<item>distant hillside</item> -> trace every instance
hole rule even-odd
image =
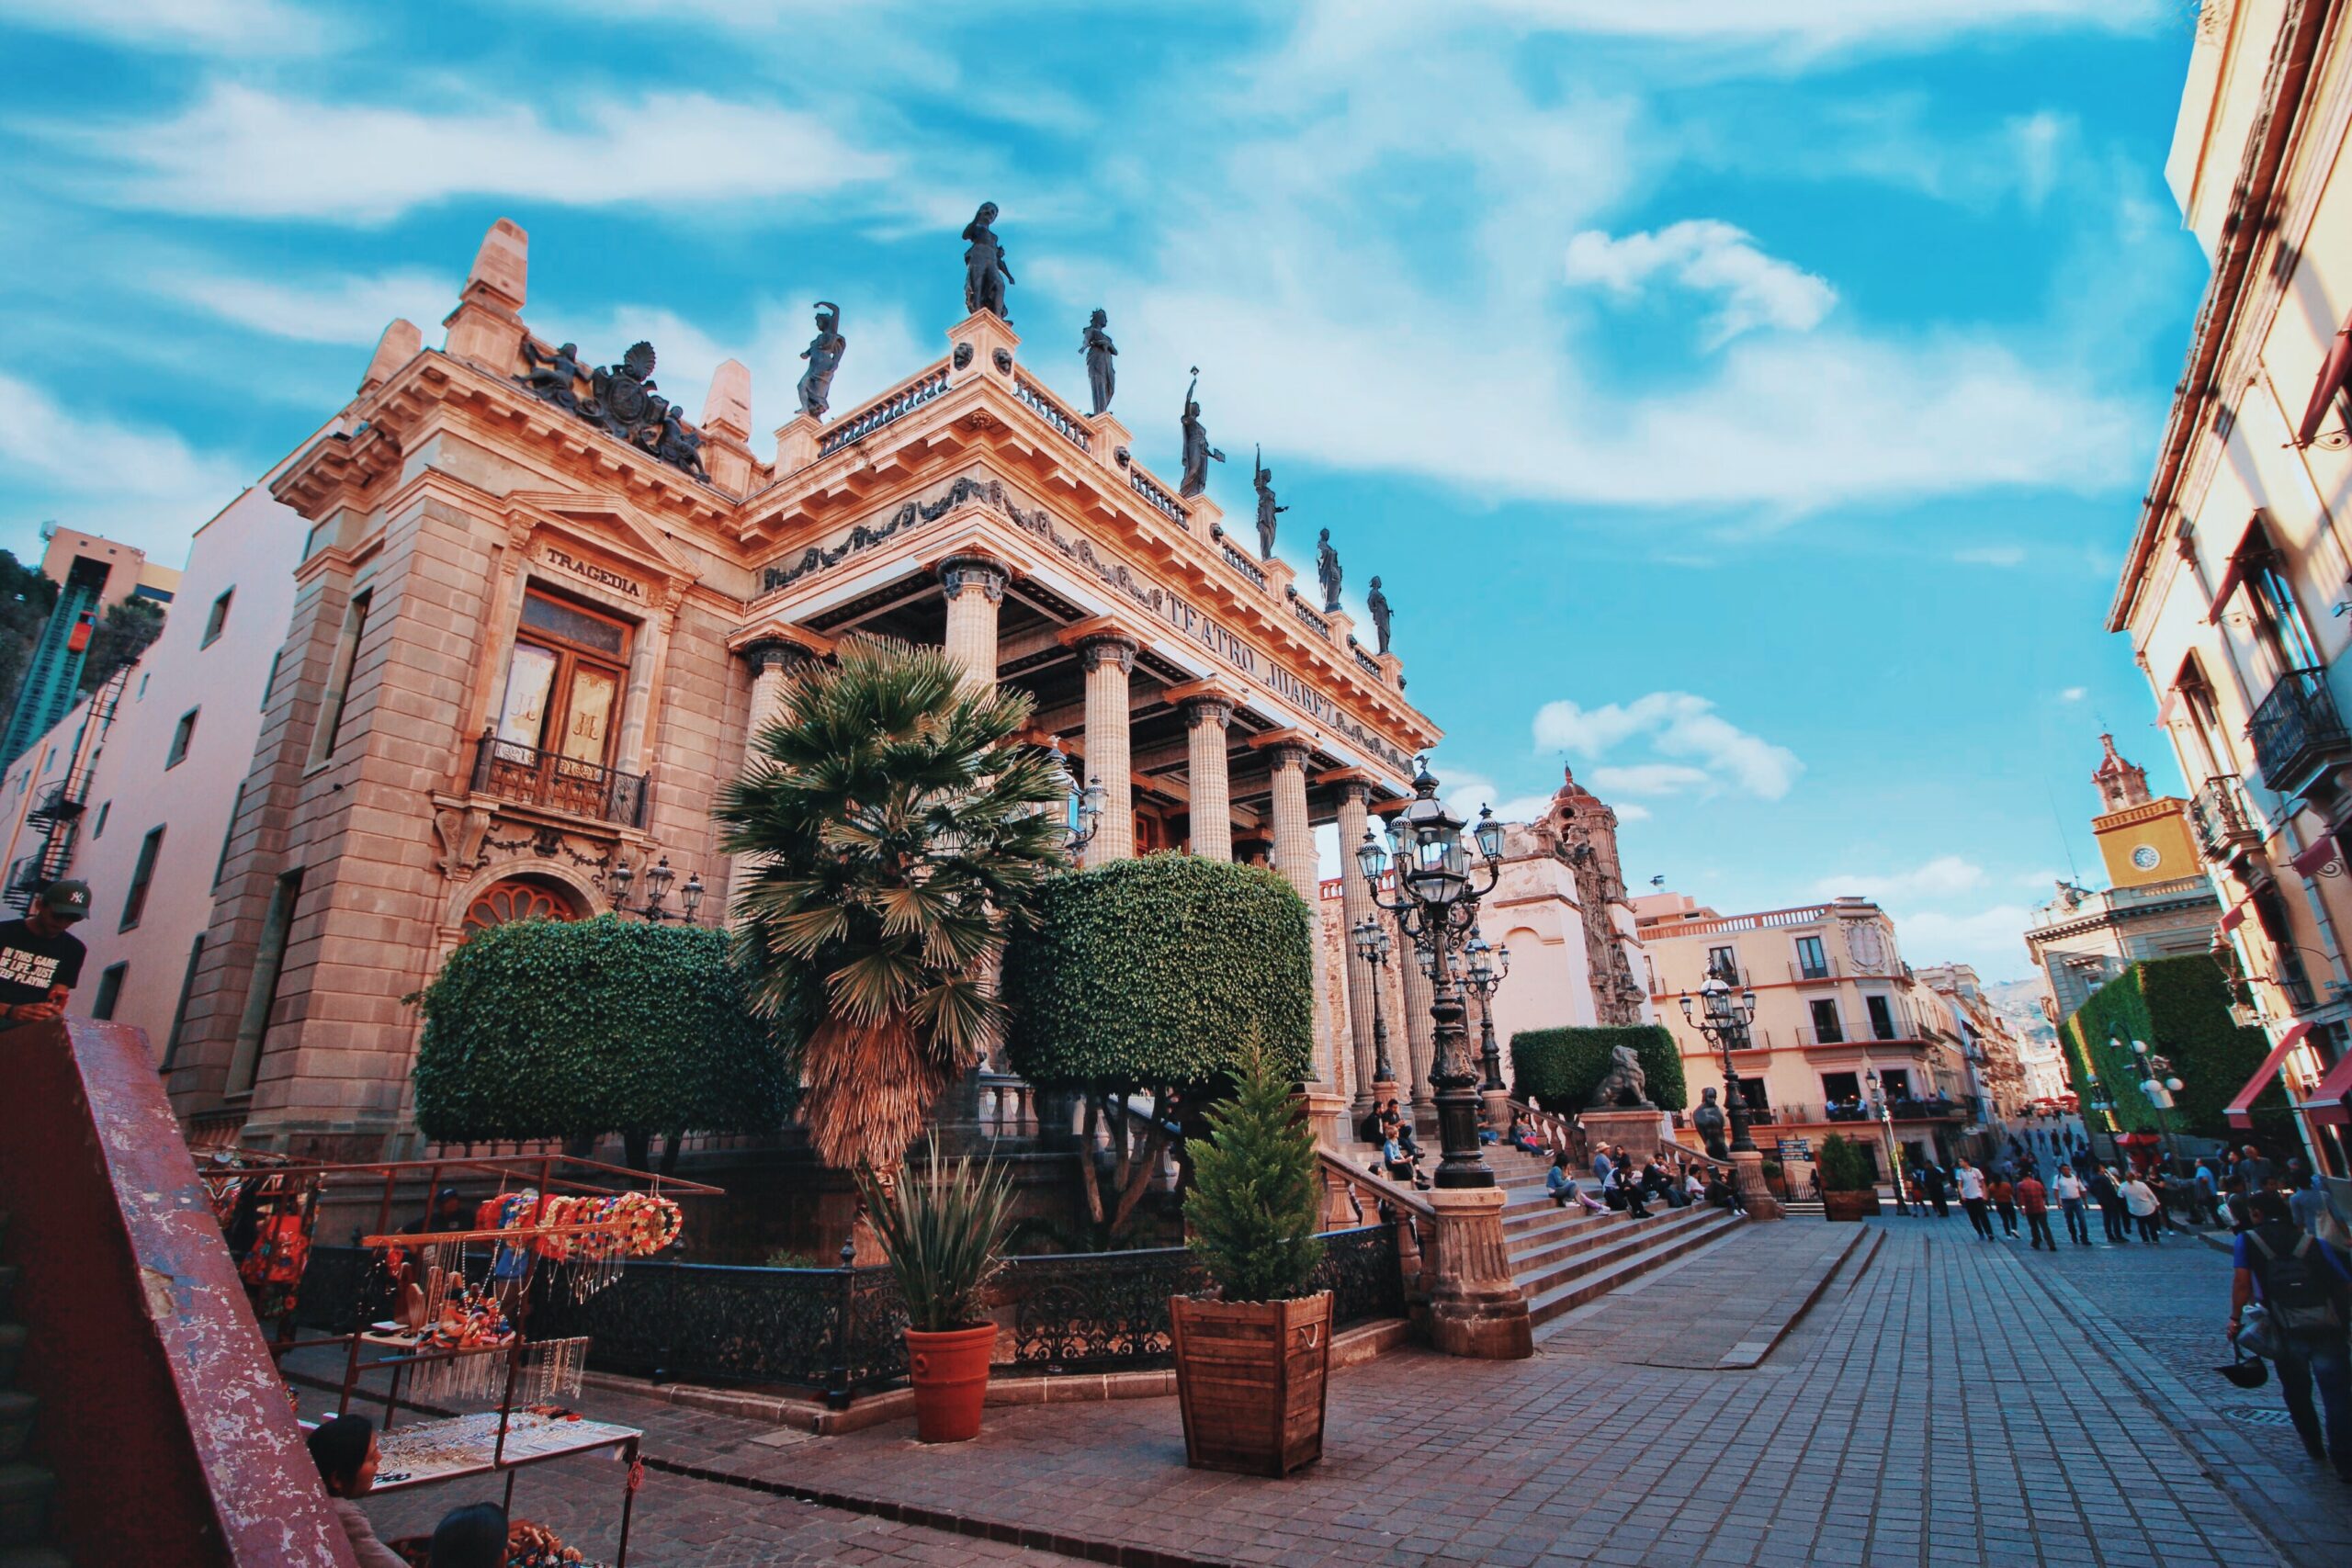
[[[1996,1010],[2014,1024],[2021,1035],[2054,1043],[2057,1035],[2042,1010],[2042,998],[2046,993],[2045,980],[2038,975],[2028,978],[1984,985],[1983,992]]]

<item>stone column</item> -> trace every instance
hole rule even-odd
[[[1218,697],[1196,697],[1184,700],[1181,712],[1187,729],[1192,849],[1195,855],[1224,861],[1232,860],[1231,816],[1227,729],[1236,707],[1232,701]]]
[[[1373,1108],[1374,1072],[1373,988],[1376,981],[1372,964],[1357,954],[1353,931],[1360,920],[1375,916],[1372,896],[1357,867],[1354,856],[1366,830],[1369,784],[1352,778],[1340,784],[1337,826],[1340,854],[1344,931],[1342,938],[1354,1069],[1351,1111],[1358,1121]]]
[[[1420,966],[1419,956],[1410,942],[1403,940],[1400,932],[1396,955],[1405,1001],[1405,1025],[1410,1077],[1409,1098],[1418,1128],[1434,1130],[1436,1113],[1434,1093],[1430,1081],[1434,1062],[1435,1035],[1433,1013],[1434,993],[1431,982]]]
[[[1009,574],[1003,564],[982,555],[958,555],[948,558],[938,570],[946,598],[945,652],[965,667],[973,683],[994,684],[997,668],[999,613]]]
[[[753,672],[747,728],[746,761],[752,755],[758,736],[783,716],[784,692],[793,673],[811,657],[806,649],[780,639],[766,639],[747,645],[741,652]]]
[[[1134,823],[1129,741],[1130,710],[1129,680],[1139,644],[1123,633],[1108,631],[1090,636],[1077,645],[1085,676],[1085,748],[1083,761],[1088,782],[1100,779],[1103,791],[1102,814],[1095,834],[1084,852],[1084,863],[1091,867],[1134,855]]]
[[[1272,867],[1296,888],[1313,920],[1319,922],[1319,871],[1306,795],[1306,747],[1284,740],[1268,748],[1272,773]],[[1325,997],[1325,962],[1318,931],[1312,950],[1314,964],[1314,1072],[1317,1085],[1328,1090],[1340,1083]]]

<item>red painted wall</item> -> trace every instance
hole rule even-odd
[[[139,1031],[79,1018],[0,1031],[0,1202],[13,1216],[0,1255],[22,1268],[14,1314],[28,1330],[18,1385],[40,1399],[33,1456],[59,1474],[55,1534],[78,1562],[156,1562],[197,1568],[278,1568],[296,1563],[356,1568],[348,1545],[331,1513]]]

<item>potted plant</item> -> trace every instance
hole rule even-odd
[[[1834,1133],[1823,1140],[1817,1167],[1826,1220],[1855,1222],[1880,1213],[1878,1194],[1871,1182],[1868,1162],[1860,1145]]]
[[[1788,1194],[1783,1166],[1777,1159],[1766,1158],[1761,1163],[1761,1174],[1769,1190],[1774,1197],[1786,1201]]]
[[[947,1163],[933,1144],[924,1168],[903,1169],[889,1186],[866,1167],[857,1176],[875,1234],[896,1276],[908,1311],[907,1349],[916,1403],[918,1439],[924,1442],[963,1441],[978,1436],[997,1326],[986,1312],[985,1289],[1000,1268],[1011,1202],[1010,1172],[989,1162],[975,1171],[968,1157]]]
[[[1332,1310],[1331,1293],[1310,1289],[1324,1247],[1317,1234],[1319,1188],[1313,1136],[1270,1052],[1254,1040],[1243,1048],[1235,1095],[1206,1111],[1211,1135],[1193,1154],[1193,1183],[1184,1205],[1193,1249],[1216,1290],[1212,1296],[1176,1296],[1170,1304],[1187,1463],[1196,1468],[1283,1476],[1321,1457]]]

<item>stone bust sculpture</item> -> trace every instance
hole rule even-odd
[[[1710,1087],[1703,1089],[1702,1103],[1692,1113],[1692,1125],[1701,1134],[1710,1157],[1719,1160],[1728,1160],[1728,1150],[1725,1141],[1725,1115],[1717,1104],[1717,1089]]]

